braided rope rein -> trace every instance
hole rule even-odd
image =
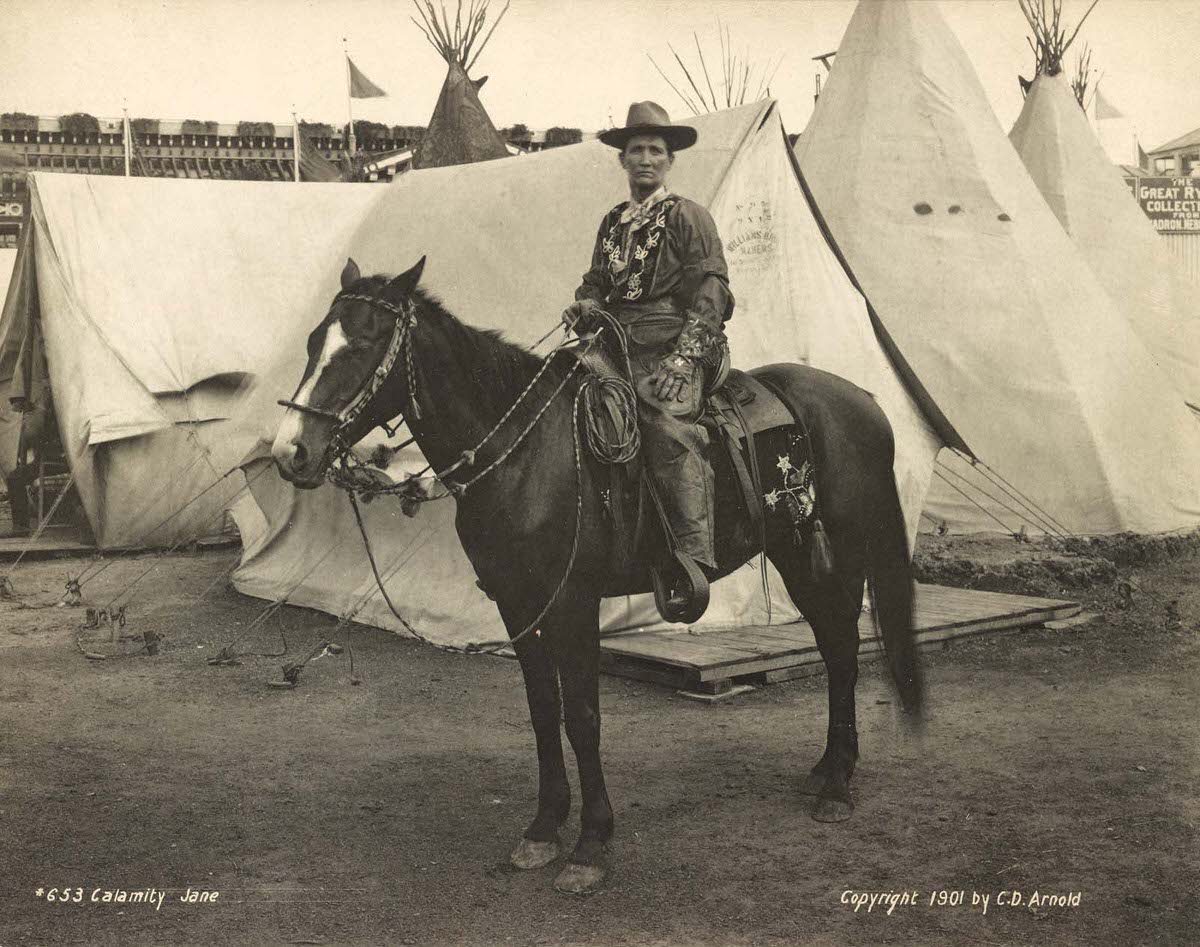
[[[534,619],[519,633],[504,641],[471,643],[464,647],[440,644],[421,635],[395,607],[382,580],[358,502],[359,494],[367,501],[381,495],[399,495],[406,513],[409,505],[465,495],[466,490],[501,465],[525,441],[581,366],[583,357],[594,347],[604,328],[593,334],[559,383],[519,434],[493,461],[466,481],[456,482],[446,479],[460,468],[473,466],[479,450],[491,441],[546,373],[555,355],[569,343],[563,341],[547,354],[537,372],[494,426],[474,447],[464,450],[457,461],[443,471],[435,471],[432,477],[446,487],[442,494],[426,495],[419,485],[421,475],[433,468],[431,464],[397,484],[383,485],[352,455],[352,445],[346,443],[347,431],[386,382],[402,354],[405,360],[410,405],[407,417],[420,419],[413,355],[412,332],[417,323],[414,304],[399,306],[385,299],[359,294],[344,294],[339,299],[360,301],[396,314],[397,324],[384,356],[367,383],[346,408],[334,416],[337,423],[329,448],[333,457],[325,478],[348,495],[376,583],[389,609],[412,637],[443,652],[466,654],[494,654],[533,633],[560,596],[571,575],[578,553],[582,522],[582,461],[579,428],[580,406],[598,396],[587,385],[577,389],[572,406],[572,437],[576,484],[576,514],[571,549],[564,572],[553,593]],[[281,400],[283,405],[328,416],[333,413]],[[627,453],[631,446],[627,435],[619,446],[620,453]],[[399,427],[380,424],[391,436]]]

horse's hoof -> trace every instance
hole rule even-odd
[[[833,823],[845,821],[851,818],[853,811],[853,806],[851,802],[825,797],[818,799],[812,813],[812,818],[816,821],[826,823]]]
[[[543,868],[558,858],[561,852],[561,845],[557,839],[549,842],[541,842],[522,838],[520,842],[510,855],[510,863],[515,867],[522,870],[531,870]]]
[[[593,893],[600,887],[607,875],[607,867],[603,865],[585,865],[573,863],[568,863],[555,879],[554,888],[560,892],[575,895],[588,895]]]

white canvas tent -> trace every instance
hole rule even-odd
[[[14,415],[7,408],[7,396],[3,390],[4,381],[0,381],[0,395],[5,403],[0,403],[0,472],[7,474],[12,468],[11,460],[2,459],[15,457],[16,447],[15,435],[19,432],[19,424],[14,424]],[[18,250],[5,248],[0,250],[0,312],[7,295],[9,286],[14,274],[18,254]],[[0,376],[3,376],[3,362],[0,360]]]
[[[16,260],[17,252],[15,249],[2,248],[0,251],[0,300],[3,300],[6,296]]]
[[[11,408],[10,398],[25,395],[27,403],[52,398],[62,445],[96,540],[102,548],[165,543],[218,529],[224,508],[243,482],[228,422],[246,384],[259,372],[295,315],[319,287],[319,275],[335,265],[353,221],[360,219],[377,190],[347,185],[314,185],[295,189],[267,183],[187,181],[37,173],[29,175],[32,216],[0,324],[0,470],[12,470],[22,416]],[[49,381],[35,392],[27,390],[44,357]]]
[[[1132,197],[1119,168],[1112,164],[1062,76],[1037,76],[1009,136],[1035,184],[1099,282],[1128,317],[1138,337],[1193,410],[1200,413],[1200,286],[1187,277],[1168,251],[1163,240]]]
[[[738,311],[728,327],[736,365],[802,361],[845,375],[876,394],[894,426],[898,443],[897,475],[905,509],[914,530],[935,455],[942,443],[905,391],[878,344],[862,300],[826,245],[798,186],[775,107],[767,101],[696,119],[700,144],[678,156],[671,183],[674,190],[710,206],[724,239]],[[531,344],[556,323],[590,258],[595,224],[627,187],[611,148],[594,142],[540,153],[517,162],[495,162],[413,172],[392,184],[349,242],[349,251],[365,273],[401,271],[427,255],[423,283],[469,324],[502,329],[514,341]],[[249,545],[234,583],[246,593],[316,607],[386,627],[399,627],[377,592],[346,497],[330,487],[296,492],[273,474],[255,478],[251,490],[257,509],[237,513]],[[426,504],[414,520],[402,516],[393,501],[378,501],[366,507],[367,530],[392,596],[409,622],[430,637],[459,643],[502,635],[495,607],[475,588],[474,575],[453,533],[451,503]],[[264,454],[283,412],[273,402],[294,389],[304,364],[303,334],[297,331],[289,344],[290,361],[248,397],[245,419],[261,425]],[[758,575],[750,569],[717,584],[705,624],[759,623],[766,619]],[[656,623],[652,603],[643,598],[605,603],[604,624],[609,629]],[[778,582],[774,589],[775,621],[796,616]],[[322,317],[330,294],[298,320],[306,329]],[[399,454],[395,473],[423,466],[413,452]],[[266,461],[246,467],[251,478]]]
[[[820,208],[893,346],[899,363],[928,416],[946,419],[987,469],[961,461],[939,463],[926,512],[957,531],[1015,530],[1023,524],[1022,502],[1074,533],[1153,532],[1193,527],[1200,521],[1200,428],[1130,325],[1126,315],[1100,286],[1040,194],[1000,127],[968,59],[933,2],[859,3],[803,140],[799,157]]]

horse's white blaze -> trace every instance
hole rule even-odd
[[[292,400],[297,404],[308,406],[310,398],[324,371],[338,353],[348,346],[349,342],[339,322],[331,323],[326,331],[322,351],[312,373]],[[294,450],[293,446],[300,433],[303,416],[302,412],[288,407],[271,450],[274,457],[290,456]]]

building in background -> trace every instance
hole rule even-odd
[[[131,118],[130,169],[131,176],[291,182],[295,180],[294,125],[265,122],[218,123],[213,121]],[[30,212],[24,176],[29,171],[125,175],[125,143],[122,119],[104,119],[81,113],[58,117],[41,117],[18,112],[0,113],[0,248],[14,247]],[[408,168],[411,155],[426,130],[421,126],[393,126],[355,120],[354,131],[359,150],[353,156],[346,151],[345,130],[328,124],[300,122],[305,154],[315,154],[340,170],[343,180],[387,182]],[[536,131],[519,124],[502,130],[513,154],[536,151],[596,137],[568,127]]]
[[[1200,127],[1153,150],[1148,153],[1152,173],[1159,176],[1172,177],[1200,177]]]

